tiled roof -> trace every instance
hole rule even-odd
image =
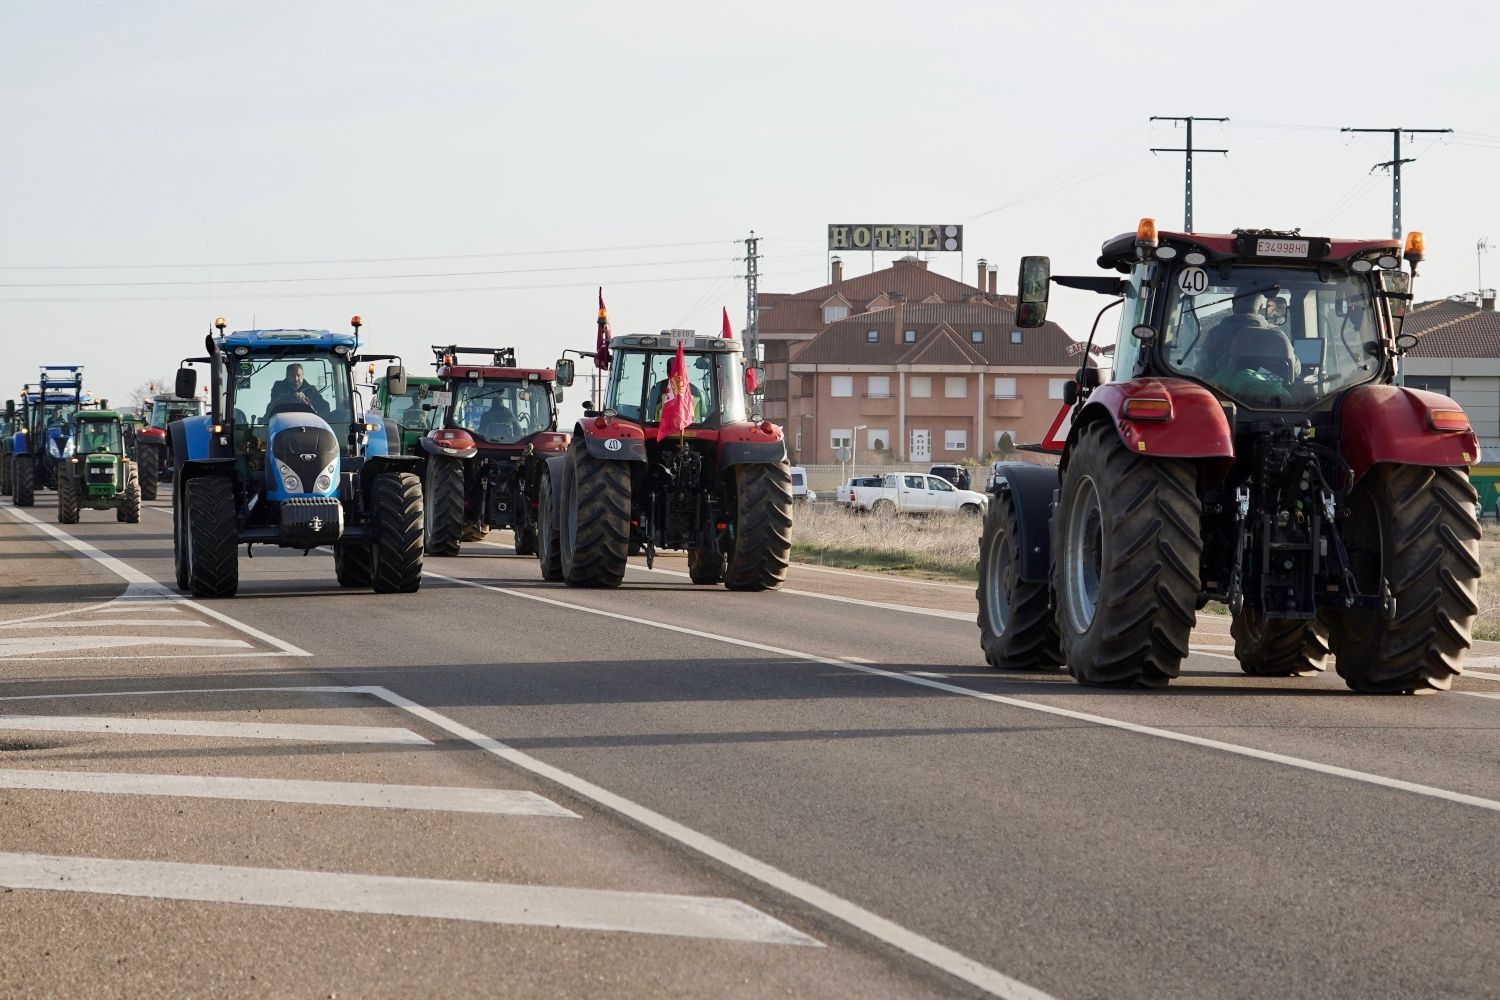
[[[1016,330],[1013,309],[982,303],[950,303],[906,305],[902,330],[916,330],[916,344],[903,343],[895,326],[897,306],[841,320],[828,326],[793,360],[792,364],[870,364],[874,365],[921,364],[1011,366],[1076,366],[1076,356],[1067,354],[1074,341],[1057,325],[1048,321],[1042,328],[1023,330],[1021,344],[1011,344],[1011,332]],[[984,343],[975,345],[969,338],[972,330],[984,330]],[[878,343],[868,343],[867,331],[878,330]]]
[[[1415,334],[1421,339],[1408,356],[1415,358],[1433,359],[1452,358],[1500,358],[1500,312],[1485,309],[1475,303],[1453,300],[1443,300],[1418,304],[1407,316],[1401,332]]]
[[[883,295],[893,293],[903,294],[908,302],[919,303],[934,300],[955,303],[983,293],[976,287],[932,271],[917,262],[902,260],[887,268],[796,293],[768,293],[760,296],[759,328],[762,332],[814,334],[824,328],[821,304],[837,294],[852,305],[851,313],[862,312]],[[998,295],[993,298],[1003,304],[1013,303],[1013,297]]]

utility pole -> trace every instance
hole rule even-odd
[[[746,353],[753,361],[758,359],[758,266],[759,258],[758,247],[759,239],[752,230],[745,242],[746,248],[746,306],[747,312],[744,336]]]
[[[1402,234],[1401,209],[1402,199],[1401,176],[1401,165],[1414,162],[1414,158],[1401,158],[1401,136],[1403,132],[1409,135],[1451,133],[1453,129],[1369,128],[1345,128],[1340,130],[1346,133],[1387,133],[1393,136],[1393,156],[1391,160],[1375,164],[1371,171],[1378,169],[1390,169],[1393,178],[1392,211],[1392,238],[1399,240]]]
[[[1193,142],[1193,122],[1198,121],[1223,122],[1229,121],[1228,117],[1172,116],[1151,116],[1150,121],[1161,120],[1186,123],[1186,143],[1184,147],[1170,148],[1151,148],[1153,154],[1161,152],[1185,152],[1185,231],[1194,232],[1193,213],[1193,156],[1195,152],[1207,153],[1228,154],[1226,149],[1195,149]]]
[[[1481,237],[1476,244],[1477,272],[1478,289],[1482,297],[1484,286],[1482,278],[1482,264],[1483,256],[1489,249],[1488,237]]]

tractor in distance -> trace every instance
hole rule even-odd
[[[649,567],[658,549],[686,549],[691,582],[703,585],[723,584],[731,590],[770,590],[783,585],[789,562],[792,513],[791,476],[782,429],[748,410],[747,388],[752,382],[739,340],[698,336],[688,329],[653,335],[623,335],[610,339],[609,379],[602,411],[586,406],[565,456],[551,459],[541,487],[543,532],[538,551],[544,579],[563,580],[570,586],[620,586],[631,549],[643,549]],[[684,360],[685,392],[691,396],[691,420],[685,429],[657,439],[670,370],[680,346]]]
[[[167,425],[177,463],[173,488],[174,565],[178,588],[199,597],[233,596],[238,588],[238,546],[268,545],[304,550],[331,545],[337,582],[344,587],[372,587],[378,593],[415,592],[421,583],[423,514],[418,459],[389,453],[382,417],[361,413],[352,384],[361,320],[354,316],[352,333],[299,329],[225,332],[222,318],[206,340],[206,357],[188,359],[176,374],[175,395],[180,398],[195,397],[197,372],[189,364],[207,364],[210,375],[209,412]],[[395,364],[386,370],[393,393],[403,392],[404,370]]]
[[[115,510],[117,522],[139,523],[142,495],[136,465],[126,455],[120,414],[109,410],[78,410],[71,419],[71,430],[75,448],[69,459],[59,465],[57,477],[57,516],[59,524],[79,523],[81,509]]]
[[[167,427],[173,421],[204,414],[207,403],[200,397],[183,398],[171,393],[157,393],[149,398],[143,424],[134,434],[134,457],[139,470],[142,499],[149,501],[157,499],[159,482],[163,478],[171,480],[175,473],[175,456]]]
[[[375,363],[368,361],[373,397],[373,409],[383,417],[388,436],[388,445],[392,454],[421,455],[420,438],[438,426],[442,414],[434,395],[441,390],[442,381],[436,377],[407,375],[406,393],[397,395],[390,392],[390,380],[384,376],[374,379]]]
[[[482,541],[492,528],[510,528],[518,555],[532,555],[537,551],[539,487],[546,459],[566,452],[570,435],[557,429],[557,408],[564,387],[572,385],[574,362],[563,359],[550,368],[518,368],[513,348],[432,346],[440,389],[432,395],[439,414],[431,430],[419,438],[415,453],[425,459],[424,488],[427,552],[448,557],[459,553],[462,541]]]
[[[14,428],[8,436],[0,460],[4,482],[16,507],[33,506],[37,488],[56,488],[58,467],[74,455],[71,419],[79,409],[94,406],[93,396],[83,390],[83,366],[42,366],[38,382],[22,386],[18,408],[11,400],[6,403],[7,422]]]
[[[1047,257],[1022,258],[1016,324],[1034,328],[1045,320],[1050,283],[1111,295],[1121,313],[1111,381],[1086,364],[1064,393],[1069,416],[1059,469],[1011,464],[1000,470],[981,541],[978,596],[981,645],[992,666],[1032,670],[1062,663],[1082,684],[1160,686],[1177,677],[1199,609],[1214,600],[1228,606],[1236,658],[1245,674],[1268,677],[1312,675],[1332,659],[1346,685],[1363,693],[1447,689],[1460,670],[1477,610],[1479,527],[1466,468],[1480,457],[1476,436],[1463,409],[1441,394],[1402,387],[1399,364],[1417,338],[1401,330],[1425,244],[1419,232],[1401,241],[1335,239],[1282,231],[1236,230],[1226,235],[1162,232],[1147,218],[1134,230],[1104,242],[1098,262],[1109,276],[1051,276]]]

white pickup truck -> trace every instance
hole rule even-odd
[[[986,512],[989,497],[977,492],[958,489],[941,477],[919,473],[891,473],[880,477],[879,485],[847,486],[844,501],[853,509],[883,514],[906,513],[967,514],[977,516]]]

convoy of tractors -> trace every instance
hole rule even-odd
[[[1402,330],[1424,241],[1333,239],[1265,229],[1212,234],[1161,231],[1149,220],[1103,244],[1096,275],[1053,275],[1048,257],[1022,258],[1015,310],[1019,328],[1044,323],[1052,284],[1108,296],[1119,317],[1110,378],[1086,348],[1050,443],[1059,463],[996,465],[978,553],[978,622],[983,653],[997,669],[1066,670],[1084,685],[1163,687],[1179,674],[1199,612],[1212,602],[1229,612],[1236,659],[1247,675],[1309,676],[1330,666],[1357,692],[1445,690],[1459,673],[1477,613],[1479,528],[1466,469],[1480,458],[1467,415],[1450,398],[1402,386],[1401,359],[1417,340]],[[176,586],[197,598],[235,595],[241,547],[331,548],[337,584],[393,594],[418,590],[425,556],[454,556],[499,528],[510,530],[516,554],[537,556],[543,578],[576,587],[620,587],[631,555],[683,550],[692,583],[752,591],[780,588],[789,566],[793,490],[783,430],[752,411],[756,378],[738,340],[679,331],[613,337],[595,358],[606,387],[571,428],[559,426],[558,404],[575,377],[573,360],[527,368],[510,347],[433,346],[434,376],[408,376],[399,356],[364,352],[359,316],[348,333],[301,329],[229,331],[220,319],[200,355],[183,360],[172,393],[151,396],[139,415],[116,412],[86,392],[81,366],[48,366],[4,407],[0,489],[18,507],[33,506],[38,489],[55,489],[58,521],[76,523],[82,510],[112,510],[127,523],[170,482]]]

